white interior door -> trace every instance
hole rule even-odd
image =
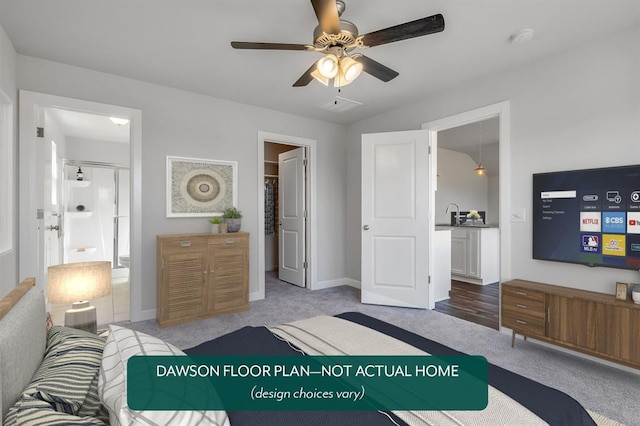
[[[279,178],[278,193],[279,203],[279,279],[302,287],[306,287],[305,272],[305,236],[305,218],[306,214],[305,209],[305,148],[298,148],[279,155]]]
[[[430,243],[429,206],[432,198],[429,182],[429,134],[426,130],[362,135],[362,245],[361,298],[363,303],[420,308],[429,308]]]
[[[59,159],[57,152],[57,144],[47,135],[45,127],[45,138],[42,144],[45,163],[44,172],[44,227],[43,231],[44,237],[44,271],[45,277],[49,266],[57,265],[63,263],[61,256],[62,237],[63,229],[62,220],[61,197],[60,191],[61,171]]]

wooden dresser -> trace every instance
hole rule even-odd
[[[640,306],[630,301],[619,301],[612,295],[522,280],[513,280],[502,284],[502,326],[512,329],[512,347],[517,334],[554,344],[608,360],[636,368],[640,368]]]
[[[219,234],[182,234],[157,236],[157,321],[161,327],[249,309],[248,294],[249,260],[249,234],[242,232]]]

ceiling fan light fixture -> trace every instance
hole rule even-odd
[[[329,78],[324,77],[317,69],[312,72],[311,71],[311,76],[319,82],[326,86],[330,85],[329,84]]]
[[[340,67],[341,73],[343,78],[347,84],[353,82],[361,73],[363,69],[363,65],[352,58],[348,56],[343,56],[340,61]]]
[[[349,84],[356,80],[363,70],[363,65],[352,58],[353,57],[345,56],[340,58],[339,65],[339,72],[336,77],[334,81],[334,87],[340,88]]]
[[[328,54],[317,61],[317,69],[318,73],[327,79],[332,79],[338,74],[339,70],[339,65],[338,58],[333,54]]]

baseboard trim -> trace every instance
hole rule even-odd
[[[135,314],[135,319],[132,318],[131,322],[136,322],[148,320],[156,319],[156,309],[147,309],[149,310],[145,310],[138,312],[136,316]]]
[[[361,285],[359,281],[347,278],[340,278],[340,279],[321,281],[317,282],[313,289],[314,290],[318,290],[335,287],[341,286],[345,285],[360,289]]]

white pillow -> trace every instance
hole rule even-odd
[[[111,426],[128,425],[202,425],[231,426],[225,410],[211,411],[136,411],[128,409],[127,400],[127,362],[130,357],[136,355],[186,355],[180,349],[159,339],[140,332],[113,325],[110,325],[110,331],[103,353],[98,385],[98,393],[102,403],[108,408]]]

